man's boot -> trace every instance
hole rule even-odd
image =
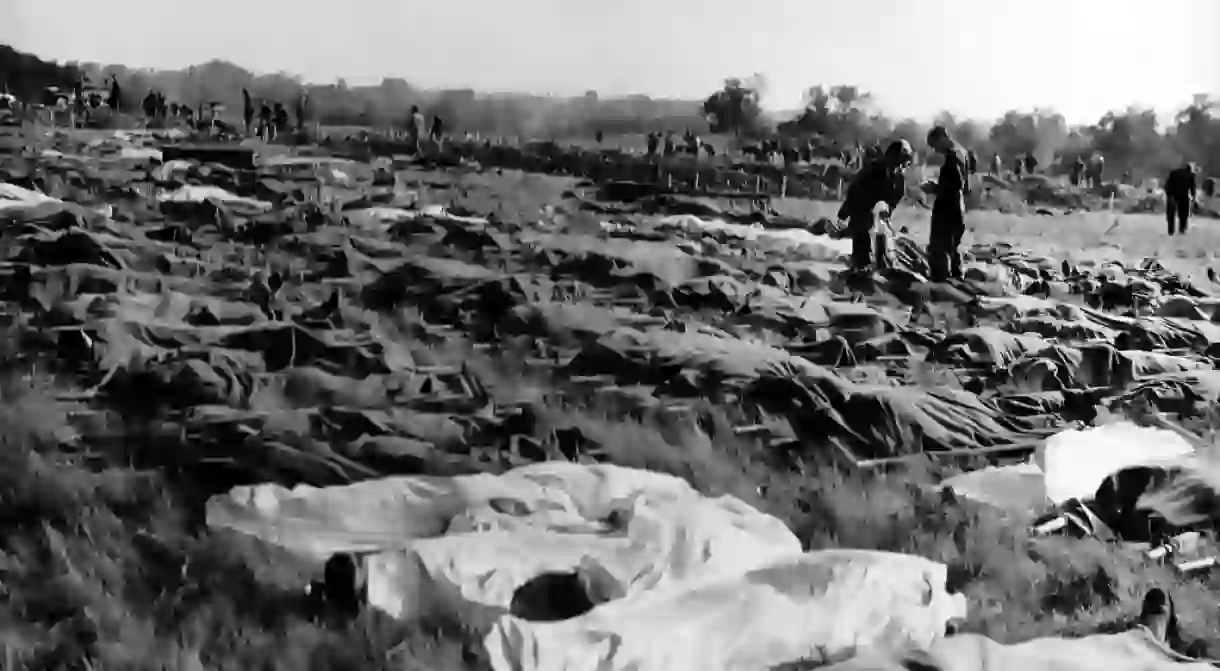
[[[1153,588],[1148,591],[1144,599],[1138,623],[1148,629],[1157,641],[1166,642],[1171,630],[1175,628],[1173,606],[1172,601],[1164,591],[1158,588]]]

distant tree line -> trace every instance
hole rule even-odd
[[[1128,175],[1133,180],[1164,177],[1169,170],[1187,160],[1195,163],[1204,175],[1220,177],[1220,102],[1205,95],[1195,95],[1191,104],[1180,110],[1171,124],[1162,128],[1153,109],[1134,107],[1107,113],[1091,125],[1070,126],[1062,116],[1052,110],[1010,111],[992,123],[957,119],[945,111],[930,123],[909,119],[893,119],[875,111],[870,93],[849,85],[811,87],[806,93],[804,109],[778,124],[762,112],[757,102],[766,82],[757,75],[749,79],[731,78],[704,102],[703,109],[717,131],[752,137],[812,137],[847,148],[902,138],[910,141],[917,150],[925,150],[924,140],[931,124],[944,125],[964,147],[975,151],[982,161],[998,154],[1007,167],[1021,156],[1033,155],[1040,165],[1054,171],[1066,171],[1079,157],[1088,162],[1095,154],[1104,157],[1108,180]]]
[[[82,80],[103,89],[113,75],[120,84],[124,109],[136,110],[150,88],[165,94],[168,100],[194,106],[216,102],[239,114],[243,87],[256,99],[294,103],[302,93],[307,94],[307,117],[324,125],[404,127],[414,104],[429,114],[439,114],[450,131],[545,139],[592,137],[598,130],[607,136],[666,131],[731,134],[748,143],[762,137],[809,138],[846,148],[905,137],[920,151],[929,124],[911,119],[893,119],[875,110],[870,93],[848,85],[810,87],[803,108],[789,119],[775,120],[759,106],[766,86],[764,77],[730,78],[704,101],[657,99],[641,95],[604,99],[594,91],[574,97],[482,93],[471,90],[423,90],[400,78],[387,78],[375,86],[348,86],[343,80],[327,85],[305,84],[299,77],[284,73],[257,75],[231,63],[217,59],[185,70],[142,70],[92,63],[56,64],[0,44],[0,85],[24,100],[37,98],[46,86],[72,87]],[[1160,127],[1154,110],[1135,107],[1106,114],[1094,124],[1071,126],[1054,110],[1011,111],[996,121],[960,120],[945,112],[932,122],[946,126],[961,143],[984,159],[998,153],[1007,164],[1030,153],[1048,170],[1064,169],[1079,157],[1105,156],[1107,177],[1162,177],[1169,169],[1187,159],[1198,164],[1205,175],[1220,176],[1220,117],[1217,102],[1201,94],[1167,127]]]

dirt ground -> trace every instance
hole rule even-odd
[[[517,459],[504,431],[471,431],[469,426],[508,426],[510,414],[529,404],[538,422],[528,433],[543,443],[558,428],[577,427],[596,447],[595,459],[680,475],[707,493],[732,493],[787,522],[807,548],[854,547],[915,553],[944,562],[971,606],[964,628],[1004,641],[1097,631],[1131,619],[1149,586],[1172,588],[1185,631],[1202,638],[1220,631],[1215,579],[1180,576],[1121,545],[1064,537],[1031,539],[1029,518],[943,497],[932,485],[954,469],[930,459],[893,472],[846,468],[826,454],[832,424],[801,424],[809,408],[761,409],[745,400],[758,380],[682,393],[679,380],[626,372],[637,360],[595,364],[609,334],[595,325],[624,308],[636,319],[715,327],[754,347],[761,340],[797,351],[827,326],[781,307],[786,319],[749,321],[750,309],[693,303],[699,279],[738,278],[751,289],[773,281],[780,299],[823,301],[831,309],[861,299],[839,280],[844,260],[761,250],[736,238],[664,228],[617,240],[604,231],[609,220],[629,221],[642,232],[659,216],[593,214],[568,196],[579,184],[570,178],[505,171],[402,170],[387,208],[438,205],[496,221],[484,227],[444,218],[378,223],[367,204],[330,212],[286,197],[267,213],[239,203],[166,206],[121,194],[119,187],[148,177],[140,168],[114,163],[86,143],[104,136],[27,137],[20,152],[0,156],[9,183],[40,169],[52,197],[68,202],[32,213],[1,209],[0,270],[12,279],[3,293],[6,326],[0,354],[0,518],[0,646],[18,668],[159,669],[482,669],[481,623],[456,617],[402,624],[371,612],[338,623],[308,612],[300,594],[319,568],[231,532],[208,530],[199,520],[204,499],[235,484],[265,481],[331,484],[402,472],[496,472]],[[1207,273],[1220,242],[1215,220],[1198,219],[1187,237],[1166,238],[1162,215],[1090,213],[1027,217],[984,211],[969,213],[965,248],[1008,242],[1031,258],[1136,262],[1151,256],[1211,293]],[[900,371],[886,361],[859,364],[933,405],[953,366],[921,356]],[[849,387],[868,402],[837,412],[845,435],[856,434],[887,393],[865,384]],[[776,213],[813,223],[834,216],[838,202],[776,200]],[[928,211],[903,206],[893,218],[921,248],[927,237]],[[492,419],[453,399],[459,380],[477,379]],[[426,456],[373,454],[368,437],[412,440]],[[851,364],[817,364],[826,384],[853,385]],[[397,405],[436,421],[425,428],[406,416],[371,421]],[[908,427],[887,449],[916,453]],[[47,148],[86,157],[82,163],[34,155]],[[556,291],[543,298],[518,293],[529,281]],[[216,183],[223,171],[195,172],[185,182]],[[769,436],[743,430],[767,421],[785,425]],[[564,303],[567,325],[545,321],[556,303]],[[918,327],[919,333],[944,342],[953,329]],[[91,243],[55,252],[71,232]],[[247,336],[215,335],[210,318]],[[284,285],[264,294],[270,270]],[[865,299],[881,313],[895,301]],[[601,390],[573,383],[600,376]],[[695,408],[693,415],[666,413],[678,405]],[[1068,427],[1065,417],[1047,416],[1051,427]]]

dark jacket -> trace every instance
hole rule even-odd
[[[944,162],[940,170],[934,198],[933,211],[960,211],[962,198],[970,193],[969,162],[967,154],[960,146],[955,145],[952,149],[944,155]]]
[[[849,187],[845,200],[839,211],[839,218],[868,217],[878,202],[885,202],[893,210],[905,194],[905,185],[902,173],[891,169],[882,161],[869,162],[858,172]]]
[[[1196,196],[1196,178],[1193,170],[1184,166],[1172,170],[1165,181],[1164,188],[1166,195],[1177,200],[1193,200]]]

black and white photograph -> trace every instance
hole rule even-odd
[[[0,671],[1203,671],[1220,665],[1220,0],[447,0],[304,0],[0,0]]]

